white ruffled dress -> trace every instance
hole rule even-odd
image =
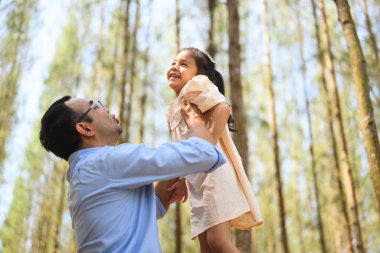
[[[212,173],[199,173],[186,176],[186,180],[189,194],[191,233],[193,239],[206,230],[218,224],[229,221],[231,226],[243,230],[248,230],[263,223],[262,217],[258,207],[257,201],[250,182],[247,177],[239,154],[229,132],[227,124],[216,146],[223,154],[227,161],[226,163]],[[198,75],[188,82],[182,89],[178,97],[169,104],[167,115],[168,126],[172,140],[177,142],[186,139],[189,133],[187,126],[180,112],[180,107],[179,98],[183,96],[189,102],[197,105],[201,112],[204,113],[218,104],[225,102],[225,97],[220,93],[215,85],[205,75]]]

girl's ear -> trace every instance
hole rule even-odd
[[[85,122],[80,122],[76,124],[75,127],[79,134],[83,135],[87,137],[90,137],[95,135],[95,132],[91,125],[89,125]]]

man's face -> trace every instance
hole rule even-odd
[[[92,122],[85,122],[84,119],[86,117],[82,117],[82,119],[78,118],[79,122],[78,123],[82,122],[87,124],[92,127],[96,134],[96,137],[102,140],[109,140],[110,144],[114,141],[116,143],[117,140],[122,132],[119,121],[115,116],[115,114],[110,114],[108,109],[102,106],[102,104],[96,101],[76,98],[73,98],[65,102],[65,104],[83,116],[85,114],[92,119]]]

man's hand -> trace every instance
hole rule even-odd
[[[214,139],[206,125],[206,120],[204,116],[196,106],[190,103],[188,103],[183,96],[180,100],[181,106],[181,112],[182,116],[186,123],[189,129],[190,133],[188,137],[188,138],[193,137],[198,137],[203,139],[215,145],[216,143]]]
[[[186,202],[188,195],[185,179],[183,178],[177,181],[172,185],[168,188],[168,191],[174,191],[171,196],[170,201],[169,199],[169,204],[171,204],[175,202]]]
[[[187,102],[185,98],[181,96],[180,100],[181,108],[181,113],[183,118],[186,122],[189,128],[193,126],[204,125],[206,125],[206,120],[202,113],[198,108],[196,105]]]
[[[177,182],[179,178],[173,178],[175,179],[171,179],[157,182],[154,183],[155,192],[156,194],[160,199],[162,203],[165,207],[167,209],[169,208],[170,204],[169,202],[173,193],[173,191],[170,191],[167,189]]]

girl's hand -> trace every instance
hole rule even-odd
[[[171,185],[168,189],[168,191],[174,191],[171,196],[169,200],[169,204],[171,204],[175,202],[179,202],[182,201],[183,203],[187,201],[188,195],[186,183],[184,178],[177,180],[173,185]]]

